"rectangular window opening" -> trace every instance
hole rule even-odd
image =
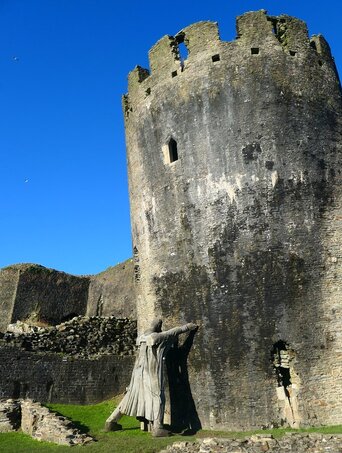
[[[214,55],[212,57],[212,62],[215,62],[220,61],[220,55],[218,54]]]
[[[251,53],[252,55],[256,55],[259,54],[259,48],[251,48]]]
[[[151,88],[147,88],[145,92],[146,96],[149,96],[151,93]]]
[[[170,163],[174,162],[178,160],[178,156],[177,143],[173,138],[171,138],[168,145],[169,151],[169,157]]]
[[[290,50],[289,53],[291,56],[296,56],[297,52],[295,51]]]
[[[173,78],[177,76],[177,71],[173,71],[171,75],[172,75]]]

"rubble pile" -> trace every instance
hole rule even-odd
[[[33,326],[28,326],[23,323],[16,325],[10,325],[6,333],[3,334],[0,343],[17,346],[29,351],[45,352],[46,351],[73,355],[81,357],[91,357],[104,354],[125,355],[132,355],[135,351],[135,342],[137,333],[136,328],[136,322],[127,318],[119,319],[115,317],[103,317],[95,316],[89,317],[77,316],[71,320],[58,325],[44,328]]]
[[[177,442],[170,445],[159,453],[260,453],[264,452],[273,453],[341,453],[342,449],[342,436],[337,434],[333,435],[327,435],[316,433],[309,433],[289,432],[280,438],[276,439],[271,435],[267,435],[259,434],[244,438],[237,439],[231,438],[210,438],[200,439],[194,442]]]

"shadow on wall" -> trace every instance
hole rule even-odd
[[[166,363],[170,395],[171,417],[171,428],[173,432],[181,432],[185,435],[190,435],[195,433],[202,428],[191,392],[188,373],[187,362],[188,356],[191,349],[196,331],[191,331],[186,338],[180,347],[177,341],[169,352],[166,357]]]

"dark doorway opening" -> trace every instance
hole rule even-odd
[[[280,386],[284,387],[284,390],[287,397],[289,397],[288,387],[291,385],[291,380],[289,360],[287,349],[288,349],[287,343],[281,340],[274,344],[272,352],[273,362],[275,368],[278,384]]]

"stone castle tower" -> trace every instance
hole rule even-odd
[[[342,415],[341,190],[341,93],[339,80],[328,44],[320,34],[309,39],[305,22],[289,16],[272,17],[260,11],[247,13],[237,19],[237,39],[232,42],[220,41],[216,22],[200,22],[187,27],[175,36],[165,36],[151,49],[149,55],[151,72],[138,66],[129,75],[129,90],[123,101],[125,117],[136,285],[138,293],[138,322],[142,330],[154,316],[163,316],[166,329],[187,320],[200,324],[189,362],[191,389],[203,427],[239,429],[265,426],[342,424]],[[185,43],[189,56],[183,61],[178,48]]]

